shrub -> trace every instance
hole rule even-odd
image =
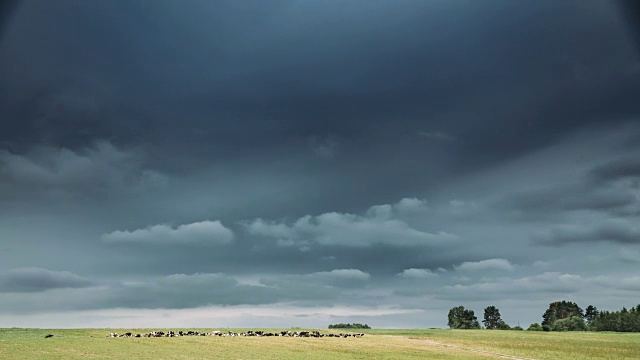
[[[587,327],[582,317],[578,316],[571,316],[570,318],[560,319],[555,321],[551,329],[554,331],[586,331]]]
[[[543,326],[537,323],[533,323],[528,327],[527,331],[543,331]],[[544,331],[548,331],[550,330],[546,330]]]

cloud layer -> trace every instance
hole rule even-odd
[[[635,276],[640,252],[640,102],[640,71],[637,48],[629,38],[615,2],[592,0],[513,2],[497,0],[421,1],[308,2],[291,0],[238,2],[228,1],[150,2],[138,0],[22,2],[6,24],[0,46],[0,308],[0,326],[110,326],[139,313],[149,325],[175,318],[190,324],[206,324],[202,318],[229,320],[229,325],[325,327],[329,322],[364,322],[378,327],[445,327],[447,309],[462,304],[480,313],[485,306],[496,305],[510,324],[538,321],[547,303],[563,299],[610,309],[634,305],[638,288]]]
[[[435,246],[450,245],[458,239],[456,235],[441,231],[432,233],[412,228],[403,217],[408,212],[415,212],[423,209],[425,203],[416,199],[403,199],[395,205],[381,205],[370,207],[364,215],[332,212],[314,216],[307,215],[297,220],[291,225],[275,222],[270,223],[258,218],[245,224],[247,232],[252,235],[277,238],[280,246],[300,246],[305,249],[312,244],[354,247],[367,247],[376,245],[411,246]]]
[[[168,245],[166,244],[181,245],[197,244],[204,245],[226,245],[232,243],[234,239],[234,235],[232,231],[224,226],[219,220],[214,221],[204,221],[181,225],[174,228],[164,224],[150,226],[146,228],[129,231],[126,230],[122,231],[118,230],[101,236],[102,241],[113,244],[149,244]]]

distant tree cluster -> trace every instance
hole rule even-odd
[[[584,320],[584,311],[575,303],[566,301],[552,302],[543,315],[542,326],[551,328],[552,330],[559,331],[572,331],[583,330]],[[555,323],[560,320],[564,320],[558,324],[558,329],[553,329]],[[582,326],[577,324],[582,320]],[[566,329],[567,325],[571,329]]]
[[[354,324],[345,323],[347,324],[341,323],[339,324],[331,324],[327,327],[330,329],[371,329],[370,325],[365,324],[353,323]]]
[[[627,332],[640,332],[640,304],[630,309],[624,307],[618,311],[599,311],[595,306],[589,305],[584,312],[575,302],[563,301],[551,302],[543,315],[541,324],[534,323],[529,326],[528,331],[604,331]],[[448,326],[452,329],[480,329],[481,327],[473,311],[460,305],[449,310],[448,317]],[[484,309],[484,329],[493,330],[524,330],[519,326],[511,327],[502,320],[499,309],[494,306],[489,306]]]
[[[596,312],[595,316],[589,321],[589,329],[596,331],[605,331],[628,332],[640,332],[640,305],[635,306],[628,310],[624,307],[619,311],[606,311]]]
[[[640,332],[640,305],[630,309],[624,307],[618,311],[599,311],[594,305],[589,305],[583,314],[582,310],[576,303],[564,301],[551,303],[543,315],[543,320],[542,325],[535,323],[530,326],[527,330],[532,331],[604,331],[627,332]]]

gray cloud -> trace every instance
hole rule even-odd
[[[289,286],[293,284],[299,286],[305,287],[310,286],[348,288],[365,286],[371,278],[370,274],[357,269],[337,269],[329,271],[324,271],[301,275],[284,275],[268,278],[261,279],[261,283],[282,286]]]
[[[592,178],[598,181],[608,181],[617,180],[622,178],[635,179],[637,185],[638,178],[640,178],[640,160],[635,157],[631,158],[613,161],[598,165],[592,169],[589,174]]]
[[[325,158],[333,158],[337,153],[340,147],[339,139],[335,136],[329,135],[324,139],[320,139],[313,135],[309,140],[309,145],[314,154],[320,157]]]
[[[7,293],[7,296],[0,295],[0,303],[16,301],[15,293],[50,291],[46,301],[40,296],[29,297],[23,296],[27,300],[25,306],[33,311],[61,310],[70,308],[83,309],[134,308],[157,309],[180,309],[216,305],[247,305],[270,304],[294,301],[307,306],[337,299],[342,293],[354,287],[361,288],[367,284],[371,275],[356,269],[338,269],[307,274],[279,276],[266,276],[255,283],[244,283],[229,275],[218,273],[177,274],[140,280],[116,281],[91,281],[69,272],[55,272],[42,269],[18,269],[3,275],[0,293]]]
[[[306,246],[312,243],[323,245],[334,245],[353,247],[366,247],[374,245],[383,244],[398,246],[429,246],[448,245],[459,238],[455,235],[442,231],[435,233],[424,232],[411,227],[408,223],[400,218],[402,213],[408,211],[418,211],[424,206],[424,202],[416,199],[404,199],[393,205],[381,205],[370,207],[364,216],[346,213],[326,213],[316,216],[307,215],[297,220],[291,225],[280,223],[269,223],[259,219],[244,223],[248,233],[265,237],[280,238],[280,244],[289,246],[295,244]]]
[[[455,137],[446,133],[439,131],[429,132],[421,131],[416,134],[420,137],[428,140],[441,141],[450,141],[455,140]]]
[[[496,293],[502,294],[508,299],[525,295],[530,296],[533,294],[568,294],[578,292],[586,282],[581,276],[577,275],[554,272],[547,272],[542,274],[512,279],[506,278],[491,282],[481,282],[469,285],[458,284],[450,286],[445,286],[442,293],[439,297],[453,300],[470,299],[488,299],[493,298]]]
[[[34,292],[40,292],[52,289],[71,288],[82,288],[94,286],[94,282],[75,274],[67,271],[55,271],[39,268],[20,268],[18,269],[13,269],[0,275],[0,292],[13,292],[17,293]]]
[[[13,153],[5,150],[0,152],[0,189],[9,192],[40,190],[51,193],[58,192],[65,194],[85,196],[103,196],[120,192],[126,189],[130,191],[141,191],[162,187],[166,182],[165,177],[156,171],[146,168],[142,165],[143,159],[142,155],[133,151],[129,152],[119,149],[107,141],[97,141],[90,147],[75,151],[65,148],[37,147],[25,155]]]
[[[538,235],[533,238],[536,243],[547,245],[560,245],[582,243],[590,243],[607,241],[625,244],[635,244],[640,243],[640,229],[634,223],[627,220],[617,219],[611,219],[595,225],[564,225],[553,228],[545,234]]]
[[[475,262],[464,262],[459,265],[453,267],[458,271],[463,271],[480,272],[489,270],[490,271],[511,271],[515,268],[507,259],[496,258],[492,259],[488,259]]]
[[[635,203],[637,199],[634,193],[626,189],[608,188],[593,188],[591,189],[573,185],[564,187],[540,189],[509,195],[505,201],[510,206],[521,211],[530,212],[543,212],[569,210],[577,210],[588,209],[597,210],[618,209],[631,204]]]
[[[411,269],[406,269],[396,275],[404,278],[415,279],[421,279],[437,277],[438,275],[429,269],[425,269],[409,268]]]
[[[273,303],[283,298],[276,288],[242,284],[232,277],[222,274],[208,274],[176,274],[153,280],[125,283],[110,289],[102,302],[101,307],[162,308],[185,308],[202,306],[214,304],[225,305]]]
[[[137,243],[167,245],[165,244],[182,245],[196,244],[205,245],[224,245],[232,243],[234,239],[234,235],[232,231],[224,226],[219,220],[213,221],[204,221],[181,225],[175,228],[167,225],[154,225],[143,229],[139,229],[131,231],[116,231],[100,236],[103,242],[113,244],[118,244]]]

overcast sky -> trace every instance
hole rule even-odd
[[[549,302],[567,300],[611,310],[636,305],[640,290],[640,61],[625,22],[613,2],[582,0],[513,1],[509,0],[353,0],[191,1],[129,0],[23,0],[3,28],[0,49],[0,326],[77,327],[326,327],[329,323],[362,322],[375,327],[446,327],[448,309],[462,304],[482,317],[483,308],[495,304],[510,325],[538,323]]]

